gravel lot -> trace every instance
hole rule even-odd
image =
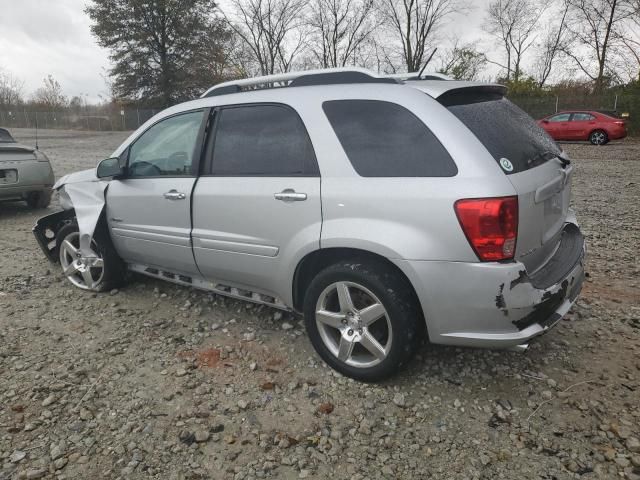
[[[36,218],[54,210],[31,211],[20,203],[0,205],[0,478],[145,478],[174,479],[421,478],[491,479],[640,478],[640,284],[639,280],[640,196],[640,143],[629,140],[600,148],[579,144],[565,145],[575,163],[574,204],[588,241],[588,280],[576,307],[552,333],[537,340],[525,354],[425,345],[405,373],[381,385],[362,385],[333,373],[315,356],[298,318],[267,308],[235,301],[137,276],[120,291],[96,295],[74,290],[57,269],[45,260],[30,231]],[[41,131],[39,147],[51,157],[57,176],[90,166],[106,156],[127,136],[121,133]],[[18,140],[33,142],[33,131],[14,131]]]

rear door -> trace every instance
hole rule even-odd
[[[453,93],[438,99],[472,131],[492,155],[500,167],[496,173],[507,175],[518,195],[519,207],[519,221],[516,257],[526,265],[530,273],[542,265],[555,249],[568,213],[571,185],[572,167],[564,157],[562,150],[530,116],[500,95],[482,95],[461,97]]]
[[[190,236],[191,226],[191,196],[202,151],[202,140],[206,123],[206,111],[196,110],[165,118],[148,129],[126,150],[127,165],[125,178],[111,181],[108,187],[106,201],[107,220],[114,244],[121,257],[128,262],[163,268],[179,273],[198,274],[191,248]]]
[[[596,118],[591,114],[583,112],[576,112],[572,114],[570,122],[570,129],[571,139],[576,140],[584,140],[588,139],[589,133],[595,128]]]
[[[207,165],[195,188],[193,202],[193,249],[198,268],[208,280],[277,296],[282,287],[276,280],[283,270],[288,269],[296,247],[309,241],[319,247],[321,222],[320,177],[313,149],[302,120],[292,108],[278,104],[252,104],[219,108],[215,113],[214,132],[207,148]]]

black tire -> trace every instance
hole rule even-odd
[[[26,198],[26,202],[29,207],[36,209],[42,209],[48,207],[50,203],[52,195],[52,190],[44,190],[42,191],[30,192]]]
[[[411,358],[420,344],[426,330],[423,316],[416,297],[408,281],[391,268],[381,263],[365,260],[355,260],[337,263],[322,270],[311,282],[305,294],[303,308],[306,327],[311,342],[322,359],[331,367],[346,376],[365,382],[376,382],[389,377],[402,368]],[[350,282],[366,288],[376,296],[385,309],[393,334],[388,354],[380,363],[370,367],[360,367],[347,364],[334,355],[322,339],[316,320],[316,306],[322,293],[335,282]]]
[[[85,288],[85,290],[96,292],[107,291],[121,286],[124,282],[125,270],[125,265],[115,250],[106,226],[104,220],[101,218],[94,232],[92,244],[93,248],[103,260],[103,274],[100,282],[92,288]],[[64,240],[75,234],[77,235],[79,231],[76,221],[69,223],[60,229],[56,236],[56,257],[59,259],[61,245]]]
[[[609,142],[609,139],[607,133],[603,130],[595,130],[589,134],[589,140],[591,144],[599,146],[604,145]]]

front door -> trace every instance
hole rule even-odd
[[[208,164],[204,175],[200,177],[194,191],[193,208],[193,246],[195,259],[202,274],[209,280],[276,296],[287,288],[280,279],[287,278],[288,270],[302,249],[319,247],[321,222],[320,179],[313,149],[302,121],[294,110],[283,105],[258,104],[223,108],[216,111],[214,139],[207,149]]]
[[[206,112],[200,110],[184,113],[166,118],[150,127],[129,148],[125,178],[111,181],[108,187],[106,198],[106,217],[117,253],[127,262],[162,268],[178,273],[198,274],[191,248],[190,234],[191,230],[191,195],[197,176],[197,169],[202,150],[203,125]]]
[[[548,123],[546,129],[555,140],[566,140],[570,139],[569,128],[570,113],[562,113],[553,116],[548,119]]]

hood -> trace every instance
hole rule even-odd
[[[97,182],[101,180],[96,176],[96,172],[95,168],[80,171],[69,174],[62,177],[54,184],[53,189],[56,190],[65,185],[70,184],[85,182]]]

